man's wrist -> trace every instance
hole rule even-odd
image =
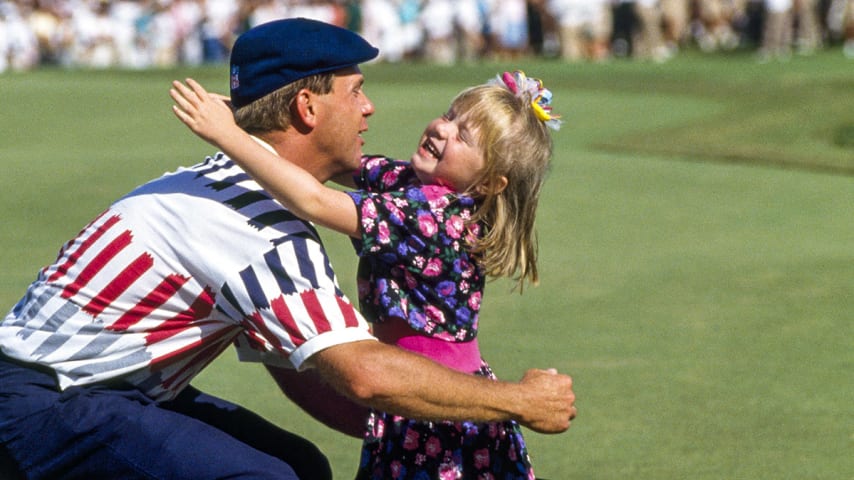
[[[495,420],[499,421],[515,420],[521,424],[524,424],[529,404],[527,400],[528,397],[526,389],[520,383],[500,381],[501,382],[493,382],[499,390],[498,394],[490,396],[494,404],[489,406],[500,417]]]

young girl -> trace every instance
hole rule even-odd
[[[546,126],[558,129],[560,122],[550,109],[551,94],[540,82],[519,71],[500,75],[489,83],[464,90],[453,100],[447,113],[428,124],[409,163],[378,156],[364,156],[361,170],[350,182],[360,190],[344,192],[323,186],[310,174],[261,147],[233,123],[232,113],[221,97],[210,95],[194,81],[174,82],[175,115],[198,135],[221,149],[297,216],[351,236],[360,258],[358,292],[363,315],[374,324],[374,334],[381,340],[424,355],[457,370],[494,378],[494,374],[481,358],[477,342],[478,315],[486,276],[515,277],[520,288],[538,281],[534,224],[536,208],[553,146]],[[418,421],[375,411],[368,418],[358,479],[382,479],[535,478],[519,426],[514,422],[484,424]]]

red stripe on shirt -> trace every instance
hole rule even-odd
[[[359,326],[359,323],[354,306],[340,297],[336,297],[336,299],[347,327],[355,327]]]
[[[74,246],[76,241],[90,229],[96,223],[109,212],[109,210],[105,210],[81,229],[75,237],[63,244],[59,251],[54,264],[44,267],[41,273],[44,274],[64,257],[69,249]],[[62,272],[56,273],[50,278],[55,280]]]
[[[146,344],[149,345],[162,341],[179,333],[191,326],[198,320],[207,317],[212,310],[213,304],[213,298],[209,290],[205,289],[194,301],[189,308],[183,311],[154,328],[146,337]]]
[[[313,290],[309,290],[300,294],[304,305],[312,321],[315,325],[318,334],[327,332],[332,329],[324,311],[317,297],[317,293]]]
[[[235,333],[235,328],[221,328],[206,336],[203,331],[199,334],[200,338],[191,343],[185,345],[178,349],[168,351],[162,355],[154,358],[150,361],[151,365],[165,366],[172,365],[195,354],[197,347],[204,344],[206,349],[208,343],[215,343],[220,339],[227,335]],[[200,325],[194,325],[196,328]],[[188,326],[185,330],[191,326]]]
[[[164,304],[178,292],[180,288],[190,279],[176,274],[172,274],[163,279],[163,281],[142,299],[131,309],[126,312],[115,322],[106,328],[109,330],[118,331],[126,330],[140,321],[157,308]]]
[[[67,273],[67,272],[87,250],[109,230],[113,226],[121,219],[118,215],[113,215],[93,232],[90,236],[83,241],[75,252],[71,254],[65,262],[48,278],[47,282],[52,282],[56,280]],[[83,234],[82,230],[78,237]]]
[[[246,319],[254,330],[258,332],[263,339],[272,345],[275,350],[280,351],[284,351],[283,346],[279,338],[273,334],[259,313],[257,311],[251,315],[247,316]]]
[[[125,231],[114,239],[109,245],[99,252],[96,256],[82,271],[72,283],[66,286],[62,293],[62,298],[69,298],[74,295],[84,286],[111,260],[123,249],[131,243],[132,237],[130,231]]]
[[[147,253],[143,253],[124,269],[99,292],[92,299],[87,305],[82,309],[94,316],[98,315],[135,282],[147,271],[154,265],[153,257]]]
[[[245,320],[240,324],[244,329],[244,338],[248,341],[247,346],[254,350],[261,351],[265,351],[265,340],[259,332],[255,331],[253,325]],[[235,346],[240,346],[235,339]]]
[[[233,329],[225,328],[217,331],[197,341],[178,350],[170,352],[166,355],[153,359],[151,365],[156,365],[160,368],[153,368],[153,370],[161,370],[163,365],[172,365],[185,359],[190,359],[185,365],[170,376],[162,381],[161,384],[165,389],[171,389],[176,381],[183,376],[192,368],[195,372],[201,371],[204,367],[216,358],[216,356],[228,346],[230,341],[223,341],[223,338],[234,333]],[[200,345],[206,345],[200,350],[195,349]],[[202,361],[198,361],[201,357]]]
[[[283,296],[279,296],[279,297],[271,301],[271,307],[276,318],[284,328],[290,337],[291,341],[295,346],[297,348],[304,343],[305,343],[306,339],[298,327],[292,314],[285,301]]]

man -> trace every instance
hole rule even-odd
[[[575,414],[571,379],[552,371],[530,370],[519,383],[502,383],[459,374],[426,359],[374,340],[361,316],[341,293],[315,228],[286,211],[224,155],[218,154],[201,164],[180,170],[143,185],[112,205],[62,248],[55,263],[43,270],[0,326],[0,441],[6,454],[28,478],[262,479],[331,478],[327,460],[313,445],[231,404],[189,387],[192,378],[232,343],[242,360],[263,362],[284,392],[317,418],[344,432],[356,433],[364,405],[416,418],[488,421],[514,419],[538,432],[564,432]],[[231,96],[238,123],[269,148],[291,159],[323,181],[357,168],[372,105],[361,89],[363,79],[357,64],[374,58],[378,51],[352,32],[315,21],[297,19],[272,22],[247,31],[234,45],[231,62]]]

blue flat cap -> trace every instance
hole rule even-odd
[[[357,34],[346,29],[318,21],[302,18],[294,18],[274,21],[259,25],[243,33],[236,41],[232,49],[230,63],[231,102],[235,108],[244,106],[286,85],[304,77],[350,67],[375,58],[380,52]]]

